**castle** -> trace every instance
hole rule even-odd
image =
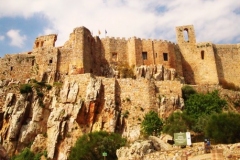
[[[183,77],[186,84],[218,84],[224,81],[230,83],[240,86],[240,77],[238,74],[240,70],[240,43],[236,44],[215,44],[208,42],[197,43],[193,25],[182,26],[176,27],[177,44],[168,41],[162,40],[141,39],[134,37],[128,39],[120,38],[111,38],[107,37],[101,39],[97,36],[93,37],[88,29],[84,27],[75,28],[71,34],[68,41],[61,47],[55,47],[55,42],[58,36],[55,34],[37,37],[34,43],[32,51],[18,54],[8,54],[0,59],[0,79],[10,79],[22,81],[31,78],[38,80],[50,82],[58,81],[66,75],[70,75],[87,73],[91,73],[98,76],[110,76],[105,72],[114,65],[122,63],[134,68],[141,66],[162,65],[166,68],[174,68],[178,76]]]

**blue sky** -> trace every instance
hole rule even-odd
[[[33,46],[34,41],[37,36],[54,33],[59,35],[55,46],[62,46],[68,39],[70,34],[75,27],[84,26],[88,28],[95,35],[101,30],[100,38],[105,37],[104,30],[107,29],[107,36],[112,37],[125,37],[127,38],[135,36],[141,38],[162,39],[176,42],[175,29],[176,26],[193,24],[198,42],[202,42],[209,41],[215,43],[240,43],[240,0],[148,0],[96,0],[92,1],[76,0],[24,0],[0,0],[0,58],[9,53],[17,53],[27,51],[31,51]]]

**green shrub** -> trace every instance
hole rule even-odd
[[[20,85],[20,92],[21,94],[28,93],[32,92],[32,88],[30,84],[24,84]]]
[[[240,133],[239,135],[240,127],[240,114],[236,113],[222,113],[218,114],[215,114],[211,115],[211,116],[206,124],[205,131],[205,135],[212,139],[217,143],[235,143],[240,142]]]
[[[188,85],[186,85],[182,87],[182,95],[184,100],[186,101],[190,96],[191,95],[197,93],[195,90],[195,89]]]
[[[121,135],[114,133],[109,133],[102,131],[98,132],[94,132],[87,134],[84,135],[80,137],[72,148],[70,154],[68,158],[70,160],[98,160],[103,159],[102,153],[105,152],[107,153],[107,159],[113,159],[111,160],[117,159],[116,152],[116,150],[125,145],[126,144],[126,140],[125,139],[121,137]]]
[[[53,87],[49,84],[45,84],[45,86],[47,90],[51,90],[52,88]]]
[[[13,157],[12,160],[34,160],[34,153],[29,150],[31,149],[27,148],[24,148],[22,152],[19,154]]]
[[[38,91],[37,94],[38,97],[43,97],[44,95],[42,92]]]
[[[47,151],[45,151],[42,153],[38,153],[34,154],[29,148],[24,148],[19,154],[12,157],[11,160],[41,160],[41,156],[45,156],[47,159]]]
[[[166,133],[172,136],[174,135],[174,133],[182,132],[186,132],[189,128],[190,129],[193,122],[193,120],[189,117],[183,113],[179,112],[175,112],[173,113],[167,118],[163,127],[163,133]]]
[[[143,134],[148,136],[150,135],[154,135],[154,133],[157,135],[159,135],[162,129],[163,123],[161,119],[159,118],[157,113],[153,111],[149,111],[144,117],[144,119],[141,124],[142,133],[145,133]]]
[[[220,98],[217,90],[214,91],[206,94],[198,93],[190,95],[190,96],[185,103],[185,105],[184,112],[188,113],[186,114],[193,117],[196,119],[202,115],[204,114],[209,115],[213,113],[218,113],[222,112],[223,107],[225,107],[227,103],[226,102],[226,101]]]

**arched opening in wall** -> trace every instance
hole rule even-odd
[[[13,66],[11,66],[10,69],[11,72],[13,70]]]
[[[201,58],[203,61],[204,57],[204,51],[202,49],[201,54]]]
[[[168,53],[163,53],[163,59],[164,61],[168,61]]]
[[[143,60],[147,60],[147,52],[142,52],[142,56]]]
[[[44,42],[42,40],[41,45],[42,48],[44,43]]]
[[[32,60],[32,66],[34,66],[35,62],[35,60]]]
[[[36,42],[36,48],[40,47],[39,46],[39,42]]]
[[[185,41],[188,42],[189,42],[189,40],[188,29],[186,27],[183,32],[184,38]]]

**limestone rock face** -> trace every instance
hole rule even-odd
[[[15,140],[17,137],[22,126],[22,123],[24,119],[24,115],[26,111],[27,105],[28,107],[29,102],[25,101],[26,96],[21,95],[20,99],[17,101],[11,117],[12,119],[10,124],[9,131],[8,139],[11,140]]]
[[[136,68],[136,77],[139,78],[144,78],[149,79],[153,78],[157,81],[169,80],[174,81],[177,75],[176,70],[173,68],[166,68],[162,65],[155,65],[147,66],[143,65],[141,66]]]
[[[49,90],[43,86],[36,84],[29,79],[25,81],[32,87],[32,93],[20,94],[18,84],[7,85],[0,88],[0,102],[1,106],[0,119],[0,142],[10,156],[17,153],[30,144],[31,150],[36,153],[44,152],[48,152],[48,157],[44,158],[67,160],[71,148],[80,136],[90,132],[103,130],[109,132],[115,132],[122,133],[122,136],[127,138],[131,142],[139,138],[141,129],[140,125],[145,114],[150,110],[159,110],[159,115],[167,116],[176,109],[180,109],[184,103],[181,100],[181,86],[180,82],[174,81],[164,81],[164,67],[161,65],[157,66],[142,66],[138,68],[139,79],[125,79],[97,77],[90,74],[67,75],[62,82],[57,82],[64,85],[55,85]],[[140,146],[137,142],[133,147],[134,154],[128,153],[132,157],[141,157],[143,154],[165,148],[158,145],[158,141],[151,140],[144,143]],[[160,93],[166,97],[162,96],[161,101],[157,100]],[[158,82],[151,79],[157,74]],[[171,89],[167,88],[171,85]]]

